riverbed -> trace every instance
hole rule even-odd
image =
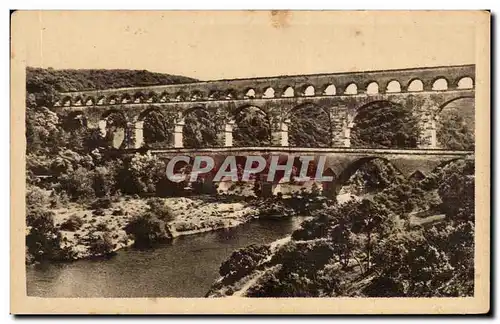
[[[276,219],[260,219],[232,228],[176,238],[172,243],[165,244],[152,249],[142,251],[134,248],[121,249],[109,260],[82,260],[66,263],[37,264],[27,267],[27,291],[29,296],[54,297],[204,297],[211,285],[219,276],[218,271],[220,264],[230,256],[233,251],[252,244],[267,244],[290,234],[299,227],[304,217],[291,217]]]

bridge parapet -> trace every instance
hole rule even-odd
[[[302,156],[313,156],[316,161],[322,156],[325,157],[325,170],[330,169],[333,173],[339,177],[351,172],[349,170],[351,166],[369,160],[379,158],[390,162],[407,178],[411,177],[417,171],[426,176],[430,174],[436,167],[450,161],[458,159],[474,159],[474,151],[434,150],[414,150],[392,149],[336,148],[304,148],[282,147],[247,147],[245,148],[234,148],[176,149],[149,150],[148,152],[161,158],[169,160],[176,156],[182,155],[193,158],[196,156],[209,156],[214,158],[216,165],[220,165],[227,156],[235,156],[243,158],[250,156],[263,156],[268,159],[272,156],[279,156],[285,159],[292,158],[298,158]]]
[[[439,90],[473,89],[476,69],[474,65],[461,65],[459,66],[418,68],[380,71],[350,72],[308,75],[283,76],[241,79],[207,81],[182,84],[94,90],[88,91],[62,92],[55,106],[82,106],[132,104],[137,103],[190,102],[220,100],[231,100],[255,98],[268,99],[278,97],[282,98],[326,95],[330,96],[380,93],[411,92]]]

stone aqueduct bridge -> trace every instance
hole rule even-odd
[[[300,169],[299,156],[313,156],[316,165],[320,156],[325,156],[325,162],[322,174],[328,176],[332,176],[334,180],[331,184],[327,183],[321,184],[324,188],[328,187],[336,193],[340,188],[363,163],[373,159],[382,159],[389,162],[406,178],[418,180],[428,175],[437,168],[458,159],[474,159],[474,152],[470,151],[434,150],[424,149],[411,150],[389,149],[330,148],[304,148],[282,147],[248,147],[242,148],[227,147],[223,148],[189,149],[183,148],[173,149],[151,150],[150,152],[164,159],[169,160],[177,155],[190,156],[192,161],[194,157],[199,155],[213,157],[216,170],[228,155],[236,156],[237,161],[243,165],[245,157],[252,155],[263,156],[269,162],[271,156],[280,156],[279,165],[285,165],[288,159],[294,158],[294,165]],[[274,187],[279,182],[283,174],[282,173],[273,180]],[[214,178],[215,171],[204,180]],[[265,179],[268,174],[263,174]]]
[[[474,98],[475,65],[463,65],[459,66],[419,68],[395,70],[270,77],[200,82],[182,84],[72,92],[61,93],[53,108],[59,115],[84,116],[89,127],[99,127],[105,132],[107,118],[113,113],[120,113],[127,122],[127,135],[122,148],[137,149],[144,145],[143,136],[144,118],[152,111],[159,112],[172,123],[173,139],[170,148],[153,152],[167,158],[173,154],[203,152],[207,149],[195,150],[183,149],[183,129],[185,116],[196,109],[205,109],[217,127],[219,148],[218,152],[226,155],[231,153],[246,154],[257,151],[264,153],[274,152],[292,154],[301,150],[289,148],[288,131],[291,117],[297,109],[306,109],[312,105],[321,108],[329,118],[331,141],[331,149],[312,149],[311,154],[327,153],[330,158],[329,166],[336,175],[342,174],[347,165],[370,156],[380,157],[390,160],[408,175],[418,170],[425,174],[440,163],[467,155],[474,152],[452,152],[439,150],[436,131],[440,114],[447,105],[459,99]],[[364,106],[381,101],[388,101],[412,108],[420,123],[421,135],[418,142],[419,150],[407,151],[350,149],[350,131],[357,114]],[[268,118],[271,128],[270,147],[239,149],[233,148],[232,133],[236,115],[250,107],[260,109]]]

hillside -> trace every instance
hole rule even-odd
[[[138,70],[116,69],[112,70],[98,69],[67,69],[59,70],[28,67],[26,71],[26,88],[28,101],[27,104],[32,106],[36,105],[49,106],[55,92],[78,91],[113,88],[145,86],[186,83],[199,81],[189,77],[159,73],[150,72],[145,70]]]
[[[381,181],[384,167],[380,165],[371,165],[351,185],[368,184],[365,189],[372,188],[370,198],[351,200],[342,204],[329,206],[317,210],[313,218],[305,221],[292,235],[267,245],[252,245],[233,252],[229,258],[221,264],[219,271],[220,277],[207,293],[207,297],[239,296],[252,297],[441,297],[473,296],[474,286],[474,166],[472,161],[457,160],[443,167],[421,182],[413,182],[390,174]],[[374,191],[374,184],[385,184]]]

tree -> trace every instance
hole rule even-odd
[[[290,116],[289,138],[290,146],[307,147],[330,147],[332,135],[331,132],[330,118],[326,112],[318,106],[309,104],[294,110]]]
[[[439,115],[440,118],[437,127],[437,139],[440,147],[452,150],[474,150],[475,141],[474,118],[466,118],[463,112],[456,109],[448,109]]]
[[[217,146],[217,132],[218,128],[210,113],[203,109],[194,109],[186,115],[183,131],[183,135],[184,147],[189,148],[193,148],[212,147]]]
[[[398,104],[386,101],[379,101],[367,105],[361,108],[354,120],[354,126],[351,131],[351,146],[356,147],[364,147],[401,148],[416,148],[418,141],[420,132],[418,120],[413,114],[411,107],[404,107]]]
[[[155,111],[149,112],[144,119],[144,126],[143,130],[144,134],[144,141],[147,146],[156,147],[168,147],[172,145],[173,124],[172,120],[167,120],[166,116],[159,112]]]
[[[40,261],[57,259],[61,254],[60,244],[61,240],[61,233],[54,225],[54,213],[40,208],[28,209],[26,219],[29,232],[26,237],[26,246],[28,255],[35,261]]]
[[[236,116],[233,132],[233,144],[238,147],[251,146],[266,146],[270,145],[271,137],[271,126],[267,115],[259,109],[254,107],[248,107],[248,108],[240,110]]]

